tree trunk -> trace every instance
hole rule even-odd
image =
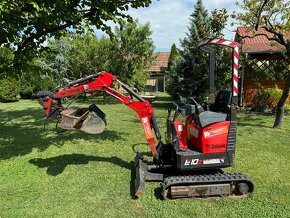
[[[282,95],[277,105],[277,108],[275,121],[273,127],[274,128],[281,128],[283,120],[284,112],[284,107],[290,93],[290,72],[288,72],[288,76],[287,76],[285,85],[283,91]]]

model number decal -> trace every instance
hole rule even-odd
[[[185,166],[194,165],[202,164],[202,160],[198,159],[186,159],[185,163],[184,164]]]

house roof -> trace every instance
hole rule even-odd
[[[170,53],[171,52],[153,52],[153,55],[157,57],[156,58],[152,63],[152,64],[149,69],[150,73],[151,72],[157,73],[164,72],[167,70],[168,64]]]
[[[241,48],[243,53],[253,53],[251,54],[258,53],[280,53],[286,51],[286,47],[274,41],[272,41],[268,40],[267,35],[269,38],[273,37],[273,34],[267,31],[263,28],[259,28],[257,32],[253,27],[248,27],[242,26],[244,27],[239,27],[237,28],[237,32],[235,37],[235,41],[237,41],[241,44]],[[257,34],[266,34],[267,36],[263,35],[259,35],[254,37],[253,36]],[[254,38],[241,38],[245,36],[249,36]]]

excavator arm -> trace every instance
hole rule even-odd
[[[58,87],[54,92],[46,91],[41,91],[37,93],[38,101],[42,106],[44,110],[47,117],[51,117],[57,119],[61,119],[62,103],[62,99],[79,95],[85,93],[90,93],[99,91],[103,91],[107,93],[113,97],[119,102],[125,105],[131,109],[136,112],[136,113],[140,119],[145,135],[147,143],[152,153],[153,157],[157,158],[156,144],[157,146],[156,139],[161,143],[161,136],[160,131],[156,122],[154,115],[154,111],[150,103],[146,100],[145,100],[135,92],[128,86],[120,81],[113,75],[107,72],[99,72],[83,78],[73,81],[66,86]],[[130,97],[123,94],[112,88],[111,87],[113,83],[117,83],[128,93]],[[152,128],[155,130],[153,134]],[[134,96],[137,101],[133,99]]]

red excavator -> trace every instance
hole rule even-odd
[[[204,41],[199,45],[201,49],[209,54],[210,72],[210,93],[215,91],[214,81],[215,53],[212,45],[220,45],[227,46],[233,53],[232,90],[222,90],[217,93],[214,103],[203,107],[193,98],[188,98],[188,103],[182,104],[175,104],[168,110],[166,143],[162,142],[161,134],[154,116],[154,111],[149,101],[145,100],[129,87],[120,81],[113,75],[107,72],[100,72],[71,82],[67,85],[60,87],[53,91],[40,91],[37,95],[48,119],[56,119],[60,124],[61,128],[67,130],[75,128],[91,134],[97,134],[103,132],[106,126],[105,114],[94,104],[86,108],[65,108],[61,105],[65,99],[85,93],[89,93],[101,91],[105,92],[113,97],[119,102],[134,110],[139,117],[144,130],[146,139],[154,159],[151,164],[145,163],[141,152],[137,152],[134,163],[136,172],[135,185],[135,195],[139,196],[145,191],[145,181],[161,181],[163,199],[193,198],[246,197],[252,195],[254,188],[253,182],[246,175],[239,173],[224,173],[221,169],[234,165],[236,146],[238,91],[238,43],[221,39],[209,39]],[[119,84],[127,93],[126,95],[112,88],[113,83]],[[180,116],[185,117],[185,124],[181,121]]]

